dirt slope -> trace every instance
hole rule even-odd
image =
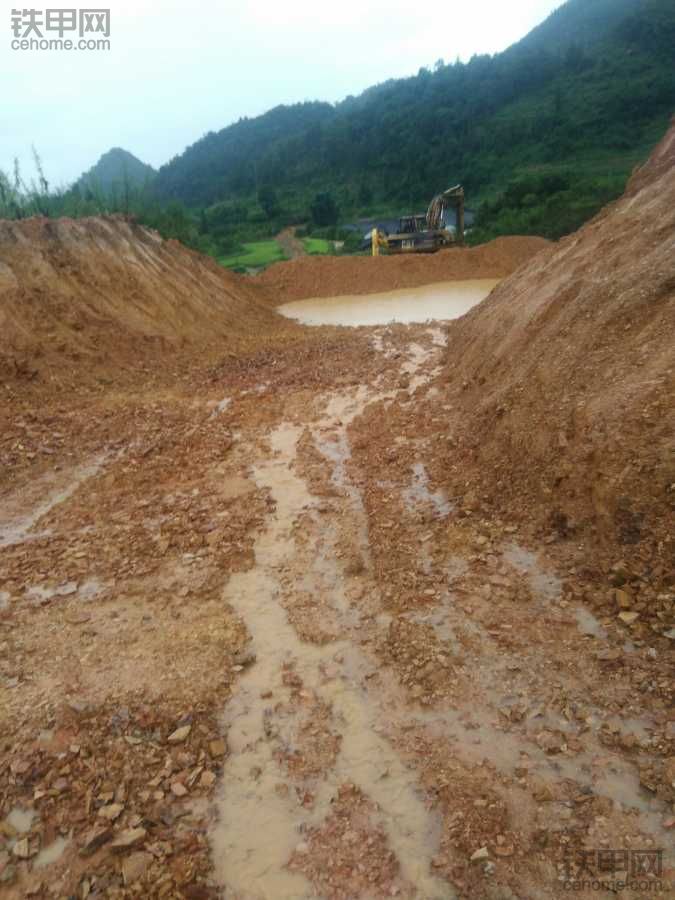
[[[190,251],[175,241],[164,241],[157,233],[114,216],[77,220],[49,220],[36,218],[19,222],[0,222],[0,367],[7,373],[50,369],[62,375],[70,367],[83,368],[82,363],[101,365],[108,357],[112,366],[122,364],[129,351],[147,351],[154,346],[198,341],[201,345],[227,342],[276,325],[279,319],[258,301],[255,289],[247,280],[226,272],[207,258]]]
[[[500,278],[511,274],[515,269],[550,244],[545,239],[536,237],[504,237],[476,248],[456,248],[431,255],[364,257],[309,257],[277,263],[255,278],[255,284],[267,288],[276,303],[313,297],[361,294],[392,290],[443,281],[479,278]]]
[[[667,534],[674,496],[673,429],[675,302],[675,125],[646,164],[634,175],[624,197],[575,234],[543,253],[498,286],[488,299],[451,326],[445,376],[451,409],[451,437],[444,454],[446,473],[459,489],[477,486],[499,507],[522,516],[534,516],[540,527],[556,534],[575,534],[619,560],[629,554],[641,558],[655,584],[666,578]]]

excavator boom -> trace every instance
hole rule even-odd
[[[456,207],[457,215],[457,241],[463,241],[464,207],[464,192],[461,185],[457,185],[435,196],[430,203],[426,216],[427,228],[430,230],[436,230],[442,228],[443,218],[443,212],[452,206]],[[460,218],[461,220],[461,230],[460,227]]]

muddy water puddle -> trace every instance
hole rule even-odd
[[[278,308],[282,314],[308,325],[323,325],[370,326],[393,322],[404,323],[420,323],[432,320],[449,320],[462,316],[478,303],[486,298],[499,281],[494,279],[476,279],[463,281],[451,281],[381,293],[362,295],[347,295],[329,298],[313,298],[284,304]]]
[[[83,483],[98,474],[107,460],[107,454],[100,454],[88,463],[65,472],[52,472],[38,479],[26,488],[9,499],[0,511],[0,547],[15,545],[32,538],[37,538],[45,535],[31,532],[40,519],[58,505],[69,499]]]

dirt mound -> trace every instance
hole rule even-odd
[[[487,244],[472,248],[454,248],[431,255],[364,257],[342,257],[316,256],[277,263],[255,278],[255,283],[268,289],[275,303],[309,298],[372,293],[416,286],[449,280],[458,280],[480,278],[501,278],[509,275],[524,262],[550,244],[542,237],[501,237]]]
[[[488,299],[450,327],[445,377],[452,409],[444,454],[445,478],[454,480],[455,493],[471,495],[473,506],[486,498],[510,516],[531,517],[552,541],[568,535],[583,539],[586,550],[605,548],[608,561],[631,558],[653,585],[667,582],[668,524],[674,498],[673,426],[675,303],[675,124],[647,164],[635,173],[624,196],[572,236],[538,256],[495,289]]]
[[[260,302],[251,281],[227,272],[211,260],[189,250],[174,241],[164,241],[157,233],[114,216],[76,220],[36,218],[17,222],[0,221],[0,368],[7,374],[27,374],[88,364],[122,363],[126,351],[147,352],[155,346],[174,347],[179,343],[221,344],[276,325],[279,318]]]

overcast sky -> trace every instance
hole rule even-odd
[[[0,15],[0,112],[0,168],[9,169],[17,155],[27,167],[32,143],[38,148],[49,181],[63,185],[75,179],[112,146],[121,146],[157,168],[208,131],[219,129],[243,116],[254,116],[278,104],[313,99],[336,101],[387,78],[414,74],[421,66],[503,50],[544,19],[563,0],[442,0],[336,0],[332,3],[313,0],[222,0],[210,4],[199,0],[110,0],[110,51],[13,50],[11,10],[21,5],[17,2],[3,3]],[[62,2],[36,7],[39,11],[67,6]]]

